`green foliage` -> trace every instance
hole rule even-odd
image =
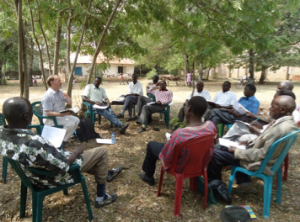
[[[170,124],[173,126],[176,126],[178,130],[178,128],[184,128],[186,126],[186,122],[185,121],[183,122],[179,122],[179,118],[173,118],[170,120]]]
[[[157,75],[157,72],[155,68],[154,67],[151,71],[146,74],[147,79],[150,79],[148,80],[153,79],[154,76]]]
[[[6,79],[2,79],[1,81],[3,85],[7,85],[7,80]]]

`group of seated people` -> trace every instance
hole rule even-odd
[[[295,95],[292,91],[294,85],[289,81],[284,81],[280,83],[272,101],[269,114],[269,119],[258,117],[259,101],[255,98],[256,87],[250,84],[245,87],[244,96],[237,100],[236,94],[230,91],[231,83],[227,81],[222,84],[222,91],[217,93],[210,104],[210,93],[204,89],[204,82],[198,82],[196,91],[186,99],[184,107],[179,112],[180,121],[186,120],[187,126],[174,131],[169,139],[165,144],[152,141],[148,143],[146,155],[142,167],[143,172],[139,175],[143,181],[151,186],[155,184],[154,176],[157,160],[161,159],[164,170],[168,170],[171,165],[176,147],[182,143],[191,139],[218,133],[217,127],[219,123],[229,123],[234,124],[223,138],[247,144],[247,149],[243,150],[235,147],[229,147],[228,151],[221,150],[219,144],[211,144],[210,152],[206,159],[208,163],[207,172],[209,181],[216,179],[222,180],[222,170],[225,165],[241,166],[249,170],[257,170],[266,156],[268,150],[275,141],[298,130],[297,123],[299,121]],[[0,152],[2,156],[19,161],[26,175],[33,184],[40,187],[53,187],[63,184],[73,183],[71,177],[68,173],[68,169],[75,162],[81,167],[81,171],[94,175],[97,186],[97,193],[94,207],[99,208],[114,202],[118,198],[118,194],[108,195],[105,190],[105,182],[111,182],[123,169],[122,165],[108,171],[108,157],[106,149],[101,147],[83,151],[83,147],[75,147],[72,152],[66,152],[58,149],[40,136],[27,129],[32,120],[32,108],[29,101],[21,97],[15,97],[5,100],[3,107],[3,113],[9,125],[0,128]],[[129,123],[124,124],[118,118],[124,117],[124,112],[128,109],[129,117],[127,121],[136,120],[141,126],[139,133],[146,131],[146,123],[151,114],[165,110],[166,106],[172,101],[173,93],[166,89],[166,81],[158,81],[158,76],[154,77],[153,81],[147,85],[147,94],[153,94],[155,98],[155,103],[150,104],[153,100],[144,96],[141,82],[137,81],[137,76],[133,74],[132,81],[129,85],[129,94],[126,95],[122,111],[119,115],[115,115],[110,106],[110,102],[105,91],[100,85],[102,80],[98,76],[93,83],[86,86],[82,95],[83,101],[100,106],[107,106],[107,109],[96,109],[94,110],[119,128],[120,133],[124,133],[128,127]],[[59,76],[50,76],[47,81],[49,88],[42,98],[43,111],[45,116],[55,116],[59,125],[63,125],[67,132],[63,141],[67,142],[79,123],[79,119],[67,113],[62,114],[58,111],[65,110],[65,103],[72,104],[71,98],[61,90],[61,82]],[[57,173],[58,176],[45,178],[39,177],[26,170],[26,166],[32,166],[49,170]],[[190,155],[189,147],[184,147],[181,151],[176,169],[176,173],[182,173]],[[236,173],[236,181],[244,191],[252,186],[248,176],[242,173]],[[237,101],[249,111],[245,114],[241,114],[232,107]],[[273,161],[266,166],[264,173],[269,176]],[[137,115],[132,117],[132,106],[137,103],[136,111]],[[236,122],[237,119],[251,124],[249,126]],[[44,124],[53,125],[52,120],[46,120]],[[278,152],[283,148],[280,145]]]

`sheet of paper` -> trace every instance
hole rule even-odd
[[[96,139],[96,142],[102,144],[113,144],[111,139],[102,139],[98,138],[100,139]]]
[[[250,112],[248,110],[239,103],[237,101],[233,104],[233,108],[236,110],[241,114],[246,114],[246,112]]]
[[[167,132],[167,133],[165,134],[168,142],[170,139],[171,134]]]
[[[248,126],[251,125],[249,123],[238,120],[235,120],[235,122],[239,122],[244,124]]]
[[[100,106],[95,104],[94,103],[93,108],[98,109],[107,109],[109,107],[105,106]]]
[[[59,148],[61,145],[63,141],[66,131],[65,129],[58,128],[45,125],[44,124],[43,130],[41,136],[46,139],[50,142],[51,142],[51,144],[57,148]]]
[[[225,146],[229,148],[231,146],[233,146],[239,149],[241,149],[245,150],[246,148],[246,146],[244,145],[240,145],[236,142],[225,139],[219,138],[219,144],[223,146]]]
[[[145,105],[154,105],[156,103],[154,102],[149,102]]]

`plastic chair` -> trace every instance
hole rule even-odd
[[[226,123],[222,124],[224,123],[220,123],[219,125],[218,123],[219,137],[220,138],[222,138],[224,133],[224,126],[227,126],[228,130],[232,127],[233,124]]]
[[[95,111],[94,112],[92,104],[86,103],[88,102],[83,101],[83,104],[87,106],[87,110],[86,113],[85,118],[87,118],[88,113],[93,124],[95,124],[95,118],[97,114],[98,114],[98,124],[101,124],[101,115],[99,114]]]
[[[264,180],[264,201],[263,216],[267,218],[269,217],[270,206],[271,202],[272,186],[273,176],[277,173],[277,191],[276,202],[280,204],[281,186],[281,165],[289,151],[296,139],[300,130],[280,139],[273,143],[267,154],[265,158],[262,162],[260,167],[256,172],[246,170],[246,169],[241,167],[233,166],[232,167],[231,175],[229,180],[228,193],[231,194],[232,187],[236,172],[241,172],[246,174],[252,176],[258,177]],[[285,144],[280,154],[271,169],[274,174],[270,176],[263,174],[263,171],[279,145],[283,143]]]
[[[79,165],[74,164],[70,167],[69,171],[72,175],[73,180],[74,178],[74,183],[69,184],[47,189],[43,189],[36,186],[32,184],[23,172],[18,162],[8,158],[8,161],[21,179],[21,187],[20,210],[20,218],[25,217],[26,206],[27,192],[27,188],[31,189],[32,197],[32,222],[41,222],[42,220],[43,200],[46,196],[59,191],[63,190],[64,194],[68,196],[67,188],[73,186],[78,183],[81,183],[89,216],[90,222],[93,218],[92,212],[89,199],[87,188],[85,181],[85,179],[81,174]],[[52,172],[46,170],[28,167],[27,169],[36,174],[47,176],[55,176],[56,174]]]
[[[206,169],[208,162],[205,161],[207,156],[210,151],[210,146],[212,145],[215,138],[217,134],[213,134],[205,136],[189,140],[181,144],[175,148],[174,158],[172,162],[172,166],[166,171],[170,174],[176,178],[175,197],[174,215],[180,217],[180,210],[182,193],[183,183],[184,178],[190,178],[190,189],[193,191],[197,190],[197,184],[198,176],[203,175],[204,179],[205,193],[204,209],[206,209],[207,204],[208,190],[208,183]],[[177,173],[175,172],[180,152],[182,148],[187,146],[191,148],[191,153],[190,158],[185,166],[182,174]],[[163,183],[164,171],[163,167],[161,167],[161,171],[158,189],[157,196],[160,196],[162,184]]]

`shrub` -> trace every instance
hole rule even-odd
[[[147,79],[153,79],[153,76],[157,75],[157,72],[155,68],[154,67],[151,71],[146,74]]]

